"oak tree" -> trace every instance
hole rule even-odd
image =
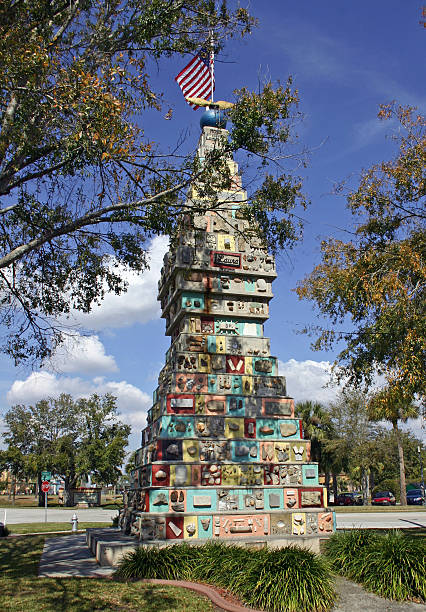
[[[320,314],[330,319],[332,327],[306,330],[317,334],[314,349],[327,349],[342,341],[343,347],[336,360],[336,374],[342,379],[347,378],[353,383],[371,386],[378,374],[385,378],[387,405],[401,406],[409,405],[416,399],[421,401],[425,397],[426,311],[426,286],[425,177],[426,143],[425,119],[413,109],[391,104],[381,107],[379,118],[397,125],[392,141],[399,146],[393,159],[375,165],[363,172],[358,186],[348,196],[347,205],[354,218],[351,239],[346,241],[332,238],[322,241],[322,260],[297,288],[299,298],[313,301]]]
[[[258,94],[243,89],[235,93],[235,107],[228,112],[233,124],[229,139],[209,154],[202,165],[193,152],[178,147],[170,154],[146,134],[151,112],[165,112],[162,93],[155,91],[150,73],[162,61],[174,55],[193,54],[207,45],[213,29],[218,53],[228,38],[249,33],[256,21],[239,5],[230,10],[223,1],[219,7],[209,0],[4,0],[0,9],[0,322],[7,331],[2,349],[18,362],[43,360],[62,339],[64,329],[57,323],[75,309],[88,313],[94,303],[99,302],[106,291],[122,292],[127,288],[121,271],[127,268],[141,272],[147,266],[146,243],[153,234],[172,234],[183,215],[216,207],[215,193],[230,189],[230,175],[226,157],[239,150],[257,160],[263,180],[253,181],[249,200],[242,205],[245,217],[262,223],[265,238],[271,245],[290,246],[300,235],[294,207],[305,202],[299,181],[282,163],[292,157],[288,147],[291,140],[293,119],[297,114],[297,94],[290,81],[284,86],[266,84]],[[187,195],[193,182],[204,187],[188,205]]]
[[[18,405],[11,408],[4,417],[6,428],[3,437],[8,446],[8,454],[18,454],[25,462],[27,472],[37,477],[40,491],[41,479],[41,472],[46,469],[65,480],[65,504],[70,505],[70,489],[76,487],[81,477],[91,475],[101,484],[115,484],[121,474],[120,468],[125,456],[125,451],[131,427],[119,421],[115,398],[108,394],[101,397],[95,394],[89,397],[75,400],[68,394],[63,394],[58,397],[42,400],[33,405]],[[44,503],[39,492],[39,504]]]

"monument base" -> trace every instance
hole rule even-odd
[[[87,544],[100,566],[117,566],[125,555],[135,550],[139,547],[153,547],[161,548],[184,542],[182,540],[156,540],[141,542],[136,537],[124,535],[119,529],[103,529],[89,528],[86,533]],[[225,545],[235,545],[257,549],[266,547],[273,548],[280,548],[292,545],[307,549],[315,553],[320,553],[320,541],[326,539],[328,535],[298,536],[275,537],[267,536],[256,538],[229,538],[225,541],[219,540]],[[206,544],[206,539],[193,539],[184,541],[187,545],[200,546]]]

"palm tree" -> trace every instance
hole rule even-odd
[[[368,403],[367,409],[370,420],[375,421],[385,420],[391,423],[397,443],[399,460],[400,482],[400,499],[401,505],[407,505],[406,492],[405,468],[403,447],[398,422],[405,422],[410,418],[417,418],[419,415],[419,407],[412,403],[411,399],[405,398],[397,388],[386,387],[373,395]]]
[[[302,424],[304,433],[304,437],[311,441],[311,457],[312,461],[318,462],[320,471],[325,473],[325,484],[329,492],[329,481],[330,473],[332,474],[334,487],[336,490],[337,484],[336,467],[332,452],[329,451],[326,442],[334,437],[333,432],[333,427],[328,410],[320,402],[305,401],[297,403],[295,407],[295,416],[302,419]]]

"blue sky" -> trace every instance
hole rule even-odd
[[[272,338],[272,353],[282,361],[282,371],[287,377],[288,392],[297,400],[308,399],[327,401],[333,398],[335,390],[323,387],[336,352],[313,353],[308,337],[296,334],[296,330],[316,319],[310,304],[298,301],[292,289],[318,263],[320,239],[329,235],[344,236],[351,220],[346,212],[344,198],[332,194],[334,184],[348,177],[355,181],[360,170],[392,155],[392,143],[386,138],[393,126],[377,120],[378,105],[396,99],[399,103],[414,105],[424,112],[426,103],[424,64],[426,32],[420,24],[422,3],[415,0],[340,0],[292,2],[285,0],[251,1],[250,11],[259,19],[259,26],[249,38],[228,42],[224,55],[216,63],[216,99],[232,100],[232,90],[242,87],[254,89],[266,79],[286,81],[291,74],[299,91],[304,122],[297,127],[301,143],[312,150],[310,165],[304,173],[305,191],[312,203],[304,214],[306,222],[303,242],[289,254],[282,254],[277,259],[279,275],[273,286],[275,297],[271,304],[271,316],[264,333]],[[131,275],[129,292],[123,297],[110,296],[90,315],[76,317],[76,321],[92,333],[57,354],[50,368],[32,372],[15,366],[5,357],[0,357],[0,410],[5,411],[13,404],[30,402],[65,391],[75,395],[110,392],[116,395],[123,418],[133,426],[131,445],[136,448],[152,392],[169,344],[156,300],[156,285],[167,240],[159,236],[152,244],[151,269],[139,278]],[[151,75],[154,87],[164,93],[165,102],[175,109],[171,121],[164,120],[164,113],[150,113],[148,122],[143,124],[147,134],[166,148],[173,145],[182,133],[186,134],[185,147],[195,147],[198,139],[200,111],[195,112],[186,105],[174,78],[186,63],[187,59],[173,58],[153,67]],[[422,435],[418,424],[411,424],[416,434]]]

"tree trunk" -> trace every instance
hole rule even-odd
[[[370,494],[370,475],[369,470],[364,469],[363,472],[362,481],[363,497],[363,501],[364,505],[367,505],[369,500]]]
[[[13,476],[12,485],[12,497],[13,501],[12,502],[13,506],[15,506],[16,490],[16,476]]]
[[[71,490],[72,489],[76,487],[77,479],[78,478],[74,475],[70,476],[65,476],[64,481],[64,504],[66,507],[70,507],[74,506],[72,497]]]
[[[400,502],[403,506],[407,505],[406,492],[405,466],[403,448],[397,421],[395,421],[392,423],[395,434],[397,442],[398,450],[399,461],[400,481]]]
[[[336,475],[333,471],[332,476],[333,490],[334,498],[334,502],[335,504],[338,495],[337,478],[337,473]]]
[[[327,492],[327,498],[329,501],[330,495],[330,473],[327,471],[325,471],[325,485]]]
[[[45,494],[42,492],[41,487],[42,480],[41,477],[41,472],[39,472],[37,476],[37,480],[38,498],[38,506],[40,507],[44,507],[45,503]]]

